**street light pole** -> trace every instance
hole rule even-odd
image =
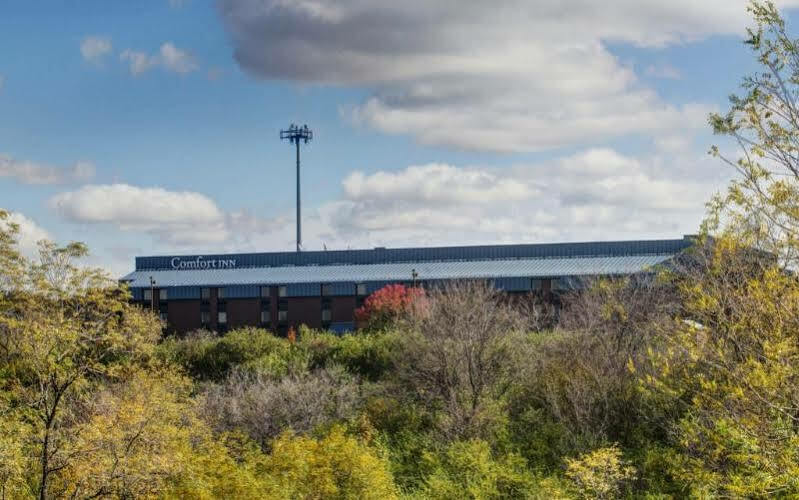
[[[155,296],[154,291],[156,283],[156,282],[152,276],[149,277],[150,280],[151,294],[151,309],[154,313],[155,309]]]

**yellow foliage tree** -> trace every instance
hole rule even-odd
[[[68,450],[93,394],[99,384],[119,378],[131,366],[148,359],[160,334],[160,325],[157,318],[130,305],[127,291],[100,271],[78,267],[74,262],[88,253],[84,245],[74,243],[61,247],[49,242],[40,242],[39,260],[30,260],[21,256],[16,245],[17,226],[7,223],[8,214],[0,210],[0,311],[0,386],[8,412],[31,431],[24,445],[25,471],[37,470],[36,478],[28,477],[31,488],[41,500],[64,492],[48,490],[55,477],[67,471],[74,456]]]
[[[582,455],[577,459],[567,459],[566,475],[573,484],[579,496],[586,499],[601,499],[618,498],[624,484],[635,478],[635,469],[623,460],[621,451],[615,446],[598,449]]]
[[[714,198],[704,230],[714,236],[705,240],[691,264],[677,280],[683,299],[683,309],[665,335],[664,345],[652,352],[652,373],[640,372],[650,394],[660,399],[676,423],[669,429],[677,452],[671,461],[672,473],[700,496],[752,497],[799,494],[799,345],[799,283],[794,272],[799,254],[799,104],[799,41],[792,39],[776,6],[771,1],[753,0],[748,7],[755,21],[746,41],[761,69],[743,79],[743,94],[731,97],[730,111],[709,118],[715,132],[730,138],[739,150],[735,159],[716,146],[710,151],[739,172],[725,195]]]
[[[264,459],[260,468],[268,484],[264,498],[287,499],[385,499],[397,498],[397,492],[387,459],[371,447],[348,435],[340,428],[336,427],[319,440],[285,433],[273,442],[271,453]]]
[[[722,237],[698,256],[694,271],[679,277],[684,309],[665,336],[664,345],[652,352],[653,371],[643,376],[649,391],[673,408],[676,423],[671,430],[678,453],[671,462],[673,475],[691,487],[696,494],[747,497],[799,493],[799,309],[799,280],[767,258],[741,246],[741,242],[731,237]]]

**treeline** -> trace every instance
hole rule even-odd
[[[567,299],[556,323],[535,304],[508,298],[482,282],[463,282],[427,293],[394,287],[375,295],[359,314],[370,326],[361,332],[341,336],[303,329],[282,339],[260,329],[239,329],[222,336],[200,331],[182,338],[162,338],[158,317],[129,303],[127,292],[97,272],[76,267],[72,261],[85,253],[84,246],[43,244],[39,261],[26,260],[16,251],[13,225],[0,230],[0,279],[0,495],[4,498],[464,498],[665,498],[799,494],[798,468],[799,282],[773,260],[729,237],[703,243],[668,270],[642,277],[601,281]]]

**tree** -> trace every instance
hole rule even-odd
[[[559,323],[554,331],[538,333],[532,342],[528,359],[521,369],[519,381],[513,394],[511,408],[512,426],[526,457],[532,462],[547,462],[551,466],[561,463],[561,454],[571,454],[602,446],[611,441],[619,441],[628,446],[643,433],[654,434],[661,429],[643,416],[636,375],[629,370],[629,363],[647,359],[649,349],[679,308],[679,297],[673,287],[654,276],[646,275],[629,278],[596,280],[585,289],[565,297]],[[551,433],[551,446],[540,446],[548,428]]]
[[[263,496],[267,498],[284,499],[318,499],[322,498],[343,499],[351,498],[370,499],[390,499],[398,497],[387,459],[375,449],[353,437],[346,435],[341,428],[335,427],[325,436],[318,440],[308,437],[297,436],[286,432],[271,444],[271,452],[261,465],[261,469],[269,485]]]
[[[635,478],[635,469],[623,460],[621,451],[614,445],[609,447],[598,449],[582,455],[577,459],[567,459],[566,475],[573,484],[579,496],[586,499],[602,499],[619,498],[624,484]]]
[[[355,311],[356,319],[371,328],[380,328],[396,320],[409,312],[415,303],[418,305],[425,297],[425,289],[414,287],[409,287],[399,284],[389,284],[375,292],[365,299],[364,305]]]
[[[710,121],[715,133],[728,137],[738,146],[739,154],[737,160],[715,145],[710,152],[735,169],[741,175],[731,183],[726,195],[716,197],[711,204],[711,216],[706,223],[708,230],[716,230],[723,226],[751,245],[773,252],[781,258],[784,264],[795,263],[799,255],[799,133],[799,44],[788,34],[785,23],[772,1],[755,0],[750,3],[749,10],[753,14],[755,26],[749,29],[746,42],[762,69],[744,78],[742,84],[743,94],[730,97],[731,106],[726,114],[711,114]]]
[[[526,317],[505,299],[491,284],[482,282],[463,282],[448,284],[430,293],[423,308],[415,308],[410,316],[396,358],[397,373],[396,381],[402,384],[408,396],[440,411],[439,428],[449,439],[486,437],[494,431],[497,423],[504,418],[507,392],[520,370],[521,349],[520,334],[526,326]]]
[[[487,442],[480,440],[471,440],[452,443],[440,459],[434,461],[433,471],[427,480],[423,491],[428,498],[459,500],[464,499],[486,499],[531,498],[536,492],[536,482],[534,476],[527,470],[525,460],[517,455],[512,454],[496,458]]]
[[[652,399],[672,414],[671,443],[677,451],[671,463],[673,474],[690,487],[695,495],[745,497],[776,495],[792,496],[798,494],[799,452],[799,286],[794,271],[799,255],[799,77],[799,43],[789,35],[784,21],[772,1],[752,1],[749,6],[755,22],[746,42],[762,69],[743,79],[743,95],[732,97],[728,113],[711,115],[710,120],[715,132],[731,139],[738,148],[737,160],[715,146],[710,151],[739,172],[725,195],[714,198],[695,262],[676,276],[683,306],[662,338],[662,344],[652,351],[651,367],[644,362],[636,366]]]
[[[310,372],[290,374],[279,380],[264,373],[249,373],[239,370],[233,371],[224,384],[211,386],[205,394],[204,412],[207,421],[212,422],[216,429],[222,431],[243,430],[252,439],[266,448],[270,441],[289,428],[297,433],[308,433],[319,426],[354,416],[360,396],[356,380],[339,367],[331,367]]]
[[[775,264],[773,260],[742,246],[740,241],[728,236],[717,239],[696,255],[696,264],[676,276],[682,295],[683,309],[667,329],[660,345],[652,351],[651,360],[637,366],[654,402],[672,415],[671,430],[672,444],[678,452],[671,463],[672,474],[700,496],[758,497],[777,494],[790,496],[799,493],[799,331],[799,280]]]
[[[86,416],[76,425],[72,438],[62,446],[70,458],[52,481],[51,489],[60,492],[61,496],[76,498],[111,497],[120,498],[136,498],[157,496],[167,490],[169,483],[182,475],[192,473],[192,463],[202,456],[202,444],[210,440],[210,433],[196,417],[190,395],[192,387],[190,381],[170,371],[159,370],[153,371],[136,370],[118,381],[105,385],[93,394],[83,410]]]
[[[10,395],[11,407],[31,426],[38,471],[35,492],[42,499],[59,494],[48,490],[53,478],[68,467],[72,458],[65,450],[74,429],[73,422],[80,419],[79,408],[87,401],[98,382],[119,376],[127,366],[147,358],[151,354],[160,331],[158,319],[130,305],[128,291],[99,271],[78,267],[73,261],[86,255],[86,247],[75,242],[61,248],[50,242],[41,242],[39,261],[31,261],[21,256],[16,247],[17,227],[7,224],[0,227],[0,258],[7,267],[0,267],[0,357],[2,391]],[[0,222],[7,220],[7,214],[0,211]]]

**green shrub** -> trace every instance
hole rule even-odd
[[[333,428],[330,433],[319,440],[285,433],[272,443],[271,452],[262,462],[261,468],[269,484],[263,498],[286,499],[317,499],[321,498],[342,499],[386,499],[397,498],[397,490],[390,472],[387,460],[373,447],[345,434],[341,428]]]
[[[395,331],[385,331],[366,333],[359,332],[340,336],[330,333],[315,332],[310,330],[302,329],[298,346],[308,352],[310,368],[322,368],[332,364],[337,364],[343,366],[351,373],[370,381],[377,381],[392,369],[392,350],[396,348],[398,335]]]
[[[430,498],[459,500],[464,499],[498,499],[531,498],[537,496],[537,481],[527,468],[525,460],[518,455],[510,454],[500,457],[494,456],[487,442],[480,440],[471,440],[452,443],[435,466],[434,472],[427,479],[423,493]]]
[[[296,357],[297,353],[292,351],[293,347],[287,340],[276,337],[270,332],[266,330],[248,327],[232,331],[223,336],[217,336],[208,332],[200,331],[181,339],[174,338],[165,340],[159,348],[162,357],[167,360],[179,364],[194,378],[201,380],[223,380],[233,367],[241,365],[245,368],[262,368],[279,374],[286,371],[289,365],[296,364],[292,357]]]
[[[636,470],[622,458],[622,453],[617,446],[612,446],[598,449],[582,455],[577,459],[567,459],[567,466],[566,475],[573,484],[574,488],[581,498],[590,499],[603,499],[618,498],[626,484],[636,476]]]
[[[387,397],[372,397],[364,407],[364,414],[377,433],[377,438],[388,451],[395,480],[400,487],[406,490],[419,489],[431,471],[430,452],[436,449],[438,445],[432,435],[433,425],[432,415],[424,409],[412,404]]]

